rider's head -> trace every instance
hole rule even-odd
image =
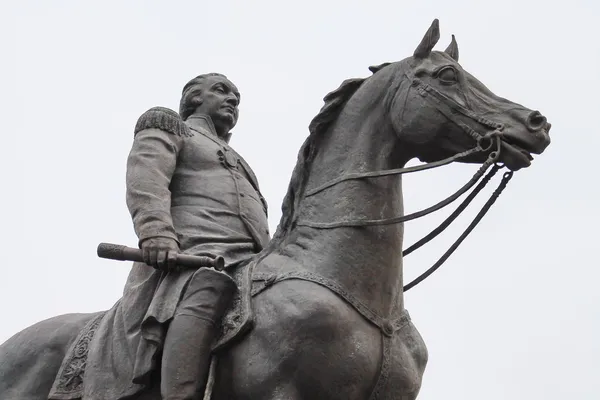
[[[210,117],[215,126],[218,135],[222,137],[226,137],[237,122],[239,113],[238,106],[240,99],[240,95],[236,86],[224,75],[217,73],[210,73],[197,76],[186,84],[183,89],[180,105],[180,115],[184,120],[193,114],[202,115]]]

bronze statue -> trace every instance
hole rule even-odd
[[[531,153],[539,154],[548,146],[550,125],[540,113],[496,96],[458,64],[458,48],[454,39],[444,53],[432,50],[440,36],[436,19],[411,57],[371,68],[372,77],[348,80],[325,97],[325,105],[310,125],[310,135],[301,148],[284,203],[282,219],[272,240],[267,245],[266,208],[248,166],[226,145],[226,135],[236,117],[237,96],[213,95],[230,99],[232,107],[219,108],[219,122],[211,126],[214,115],[200,104],[180,110],[181,117],[164,109],[152,110],[140,119],[128,170],[128,200],[145,262],[134,265],[123,299],[107,313],[58,316],[22,331],[0,347],[0,398],[9,399],[65,399],[69,398],[114,399],[114,388],[122,383],[133,399],[158,399],[162,398],[199,399],[206,385],[205,399],[416,399],[427,360],[427,349],[404,307],[402,264],[403,221],[442,207],[434,206],[412,216],[403,214],[401,182],[397,175],[456,161],[483,164],[472,181],[440,205],[446,205],[475,184],[490,166],[495,171],[506,165],[512,172],[531,165]],[[213,164],[190,166],[177,174],[178,162],[152,175],[145,182],[164,189],[169,176],[174,177],[160,197],[138,184],[144,181],[143,164],[155,158],[168,159],[145,148],[144,140],[159,142],[166,153],[182,152],[189,141],[202,140],[203,159]],[[176,253],[225,257],[225,273],[208,268],[186,269],[174,266]],[[202,186],[198,170],[211,171],[245,186],[231,193],[224,182],[215,193]],[[216,192],[222,195],[224,219],[217,227],[208,224],[217,219],[207,211]],[[228,95],[237,91],[223,76],[202,79],[200,101],[207,92],[209,82],[228,85]],[[229,218],[229,197],[253,208]],[[418,168],[402,167],[415,156],[428,164]],[[213,327],[231,299],[219,333]],[[212,347],[213,366],[208,374],[208,348]],[[513,173],[506,172],[502,181],[504,186]],[[221,227],[235,230],[223,237]],[[58,333],[49,338],[39,333],[52,331]],[[187,116],[202,115],[194,124]]]
[[[89,357],[96,361],[87,368],[93,378],[86,385],[85,395],[103,391],[103,397],[116,399],[135,394],[149,384],[149,380],[157,365],[161,366],[161,394],[164,399],[191,399],[201,392],[208,369],[214,334],[236,285],[226,274],[209,269],[175,268],[174,257],[179,253],[198,255],[221,256],[225,259],[226,269],[234,267],[260,251],[269,241],[266,203],[260,193],[256,177],[248,165],[227,143],[238,118],[239,91],[232,82],[221,74],[207,74],[194,78],[183,89],[179,115],[169,109],[153,108],[140,117],[135,129],[135,138],[127,165],[127,200],[145,263],[135,263],[122,298],[106,315],[98,325],[96,336],[105,345],[91,348]]]

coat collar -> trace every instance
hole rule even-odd
[[[192,115],[185,121],[189,127],[193,130],[200,131],[207,133],[221,141],[228,143],[231,137],[232,132],[228,132],[224,137],[221,137],[217,134],[216,129],[212,120],[211,117],[204,115]]]
[[[201,115],[193,115],[187,118],[186,123],[191,129],[212,135],[216,138],[218,138],[214,124],[212,120],[209,116]]]

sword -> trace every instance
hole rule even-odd
[[[123,261],[131,261],[144,262],[141,251],[140,249],[132,248],[122,245],[107,243],[99,243],[97,250],[97,255],[101,258]],[[220,256],[215,257],[205,256],[195,256],[183,254],[178,254],[176,260],[177,265],[190,268],[199,268],[203,267],[212,268],[218,271],[222,271],[225,265],[224,258]]]

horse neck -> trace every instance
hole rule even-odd
[[[332,229],[315,229],[298,223],[288,249],[299,252],[298,256],[316,272],[340,283],[350,291],[356,293],[384,314],[389,314],[397,308],[403,309],[402,283],[402,250],[403,224],[367,227],[344,227]],[[388,120],[383,99],[367,98],[368,104],[350,100],[328,133],[322,138],[310,170],[307,185],[308,190],[347,173],[375,171],[399,167],[407,161],[397,147],[397,139]],[[298,220],[329,222],[351,219],[377,219],[403,215],[402,193],[400,176],[393,176],[344,182],[302,200],[297,207]]]

